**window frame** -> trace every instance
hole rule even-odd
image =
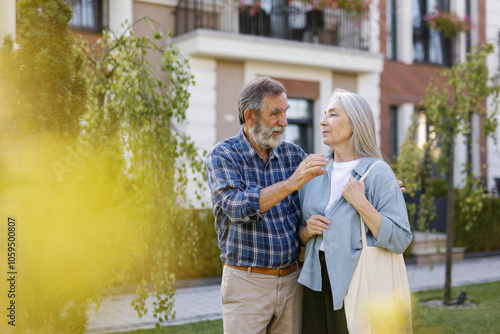
[[[109,19],[109,0],[66,0],[67,3],[69,3],[73,11],[74,15],[70,23],[72,29],[76,31],[101,33],[105,29],[108,27]],[[86,19],[83,13],[85,9],[91,12],[93,24],[87,24]],[[76,5],[80,5],[82,9],[80,11],[80,15],[78,19],[77,15],[77,11],[74,10]],[[80,23],[75,24],[75,19]],[[91,5],[91,8],[87,7]]]
[[[412,17],[413,55],[413,62],[418,63],[429,64],[441,66],[451,66],[452,62],[452,41],[450,38],[446,38],[442,32],[439,32],[429,28],[424,19],[424,16],[430,13],[433,9],[428,9],[428,5],[431,0],[412,0],[412,6],[416,2],[420,9],[420,17]],[[441,46],[442,60],[443,61],[439,62],[431,59],[433,39],[437,37]],[[449,0],[436,0],[438,8],[442,11],[449,11]],[[422,43],[423,51],[423,59],[417,59],[417,54],[415,51],[416,43]],[[415,21],[417,18],[418,22]]]
[[[309,154],[314,152],[314,134],[313,119],[314,101],[310,99],[305,98],[293,97],[288,97],[288,101],[293,100],[302,100],[307,102],[307,119],[301,118],[294,118],[287,115],[288,129],[292,125],[296,125],[300,127],[305,127],[306,137],[304,141],[304,146],[299,143],[295,143],[298,145],[307,153]],[[286,130],[285,132],[285,138],[286,136]]]
[[[387,0],[386,5],[387,3],[386,12],[387,31],[386,50],[386,55],[389,60],[397,60],[398,55],[397,48],[398,43],[397,37],[398,39],[397,28],[397,0]]]
[[[399,133],[398,129],[399,107],[395,105],[391,105],[389,108],[389,155],[391,159],[396,158],[399,153],[399,145],[398,141]]]

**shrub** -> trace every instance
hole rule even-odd
[[[483,200],[483,208],[478,214],[478,216],[474,223],[470,224],[469,220],[458,214],[455,215],[455,246],[465,247],[467,252],[474,252],[496,250],[500,250],[500,238],[497,237],[500,235],[500,198],[487,198]],[[457,207],[456,212],[460,212]],[[455,205],[457,206],[460,204],[456,203]]]
[[[174,261],[172,261],[173,271],[178,279],[188,279],[203,278],[219,276],[222,274],[222,264],[220,258],[220,251],[218,247],[217,238],[214,226],[214,217],[211,209],[204,209],[202,210],[196,210],[191,212],[190,216],[192,220],[193,232],[197,234],[197,241],[194,246],[183,244],[174,255]],[[180,253],[189,254],[191,251],[193,260],[186,261],[181,260],[187,258]]]

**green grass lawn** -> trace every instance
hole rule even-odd
[[[467,293],[467,299],[478,305],[478,308],[468,309],[437,309],[419,305],[414,308],[413,317],[413,323],[414,333],[436,334],[447,333],[475,333],[479,334],[496,333],[500,333],[500,282],[491,282],[493,283],[477,284],[453,288],[453,297],[456,298],[458,294],[463,291]],[[438,299],[442,297],[442,289],[415,293],[417,299],[422,301],[434,299]]]
[[[478,308],[468,309],[437,309],[417,304],[419,301],[423,301],[442,298],[442,289],[440,289],[418,292],[414,294],[413,322],[414,334],[450,334],[460,333],[467,334],[471,333],[482,334],[487,334],[500,333],[500,282],[495,282],[491,283],[477,284],[458,287],[453,287],[453,297],[456,298],[459,292],[467,292],[467,299],[478,305]],[[162,333],[179,334],[219,334],[223,332],[222,327],[222,320],[215,320],[213,321],[204,321],[182,325],[163,327],[159,330],[154,329],[123,332],[119,334],[158,334]]]
[[[223,333],[222,318],[217,320],[211,320],[203,321],[181,325],[162,327],[159,329],[152,329],[136,330],[124,332],[114,333],[115,334],[162,334],[166,333],[171,334],[219,334]]]

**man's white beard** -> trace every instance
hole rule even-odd
[[[249,132],[252,138],[258,146],[267,149],[273,148],[277,147],[281,145],[283,141],[283,134],[286,128],[282,126],[277,126],[270,128],[267,127],[261,123],[260,119],[257,119],[255,126],[250,129]],[[279,131],[282,133],[273,138],[273,132],[277,132]]]

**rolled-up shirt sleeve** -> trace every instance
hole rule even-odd
[[[307,186],[307,183],[305,186],[298,191],[298,192],[299,201],[301,208],[304,202],[305,190]],[[305,214],[301,214],[301,218],[300,219],[299,224],[303,226],[307,226],[307,218],[303,215]]]
[[[402,192],[397,184],[396,179],[389,166],[379,166],[388,169],[373,179],[373,185],[369,188],[373,189],[372,197],[372,203],[382,217],[378,238],[375,245],[379,247],[384,248],[394,253],[399,254],[403,253],[409,245],[413,237],[410,227],[406,206]]]
[[[206,163],[207,169],[207,180],[212,193],[212,198],[214,210],[222,210],[232,223],[246,223],[261,220],[259,201],[260,187],[248,187],[238,166],[229,153],[225,154],[224,150],[221,148],[210,153],[207,157]]]

